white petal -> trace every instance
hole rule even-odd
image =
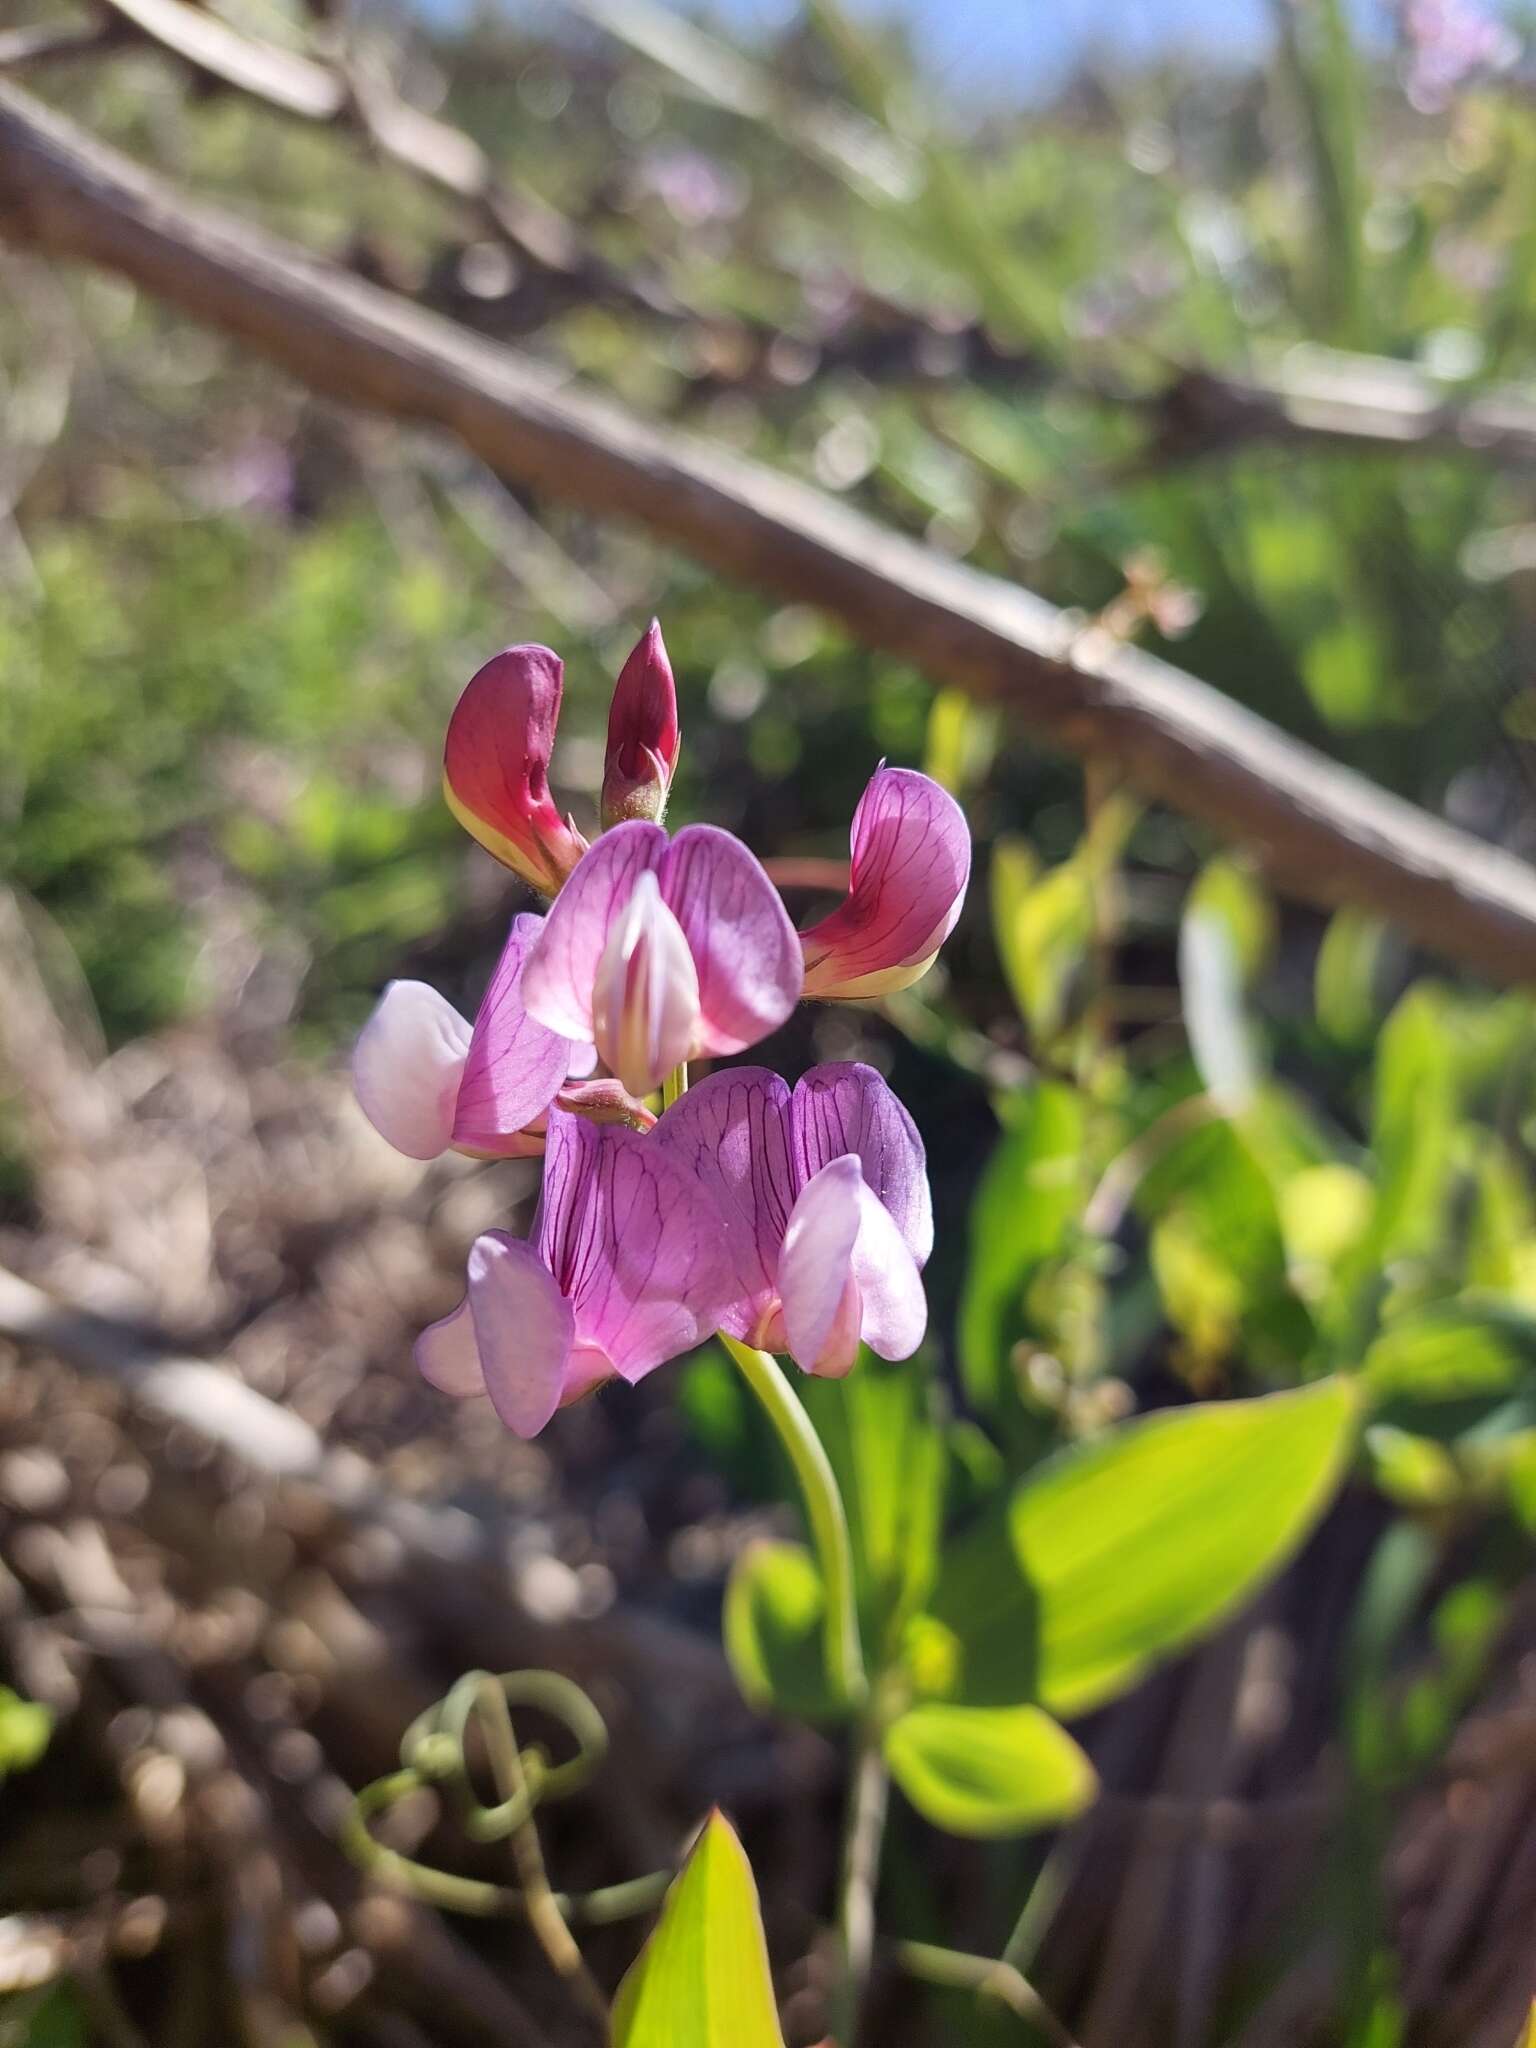
[[[387,1141],[406,1156],[422,1160],[434,1159],[449,1147],[457,1097],[471,1042],[471,1027],[438,992],[418,981],[391,982],[358,1038],[351,1069],[357,1098],[368,1120]]]

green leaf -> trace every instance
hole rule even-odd
[[[1352,1444],[1358,1400],[1352,1383],[1334,1378],[1305,1389],[1251,1400],[1197,1405],[1133,1422],[1095,1442],[1064,1452],[1016,1490],[1009,1515],[1015,1552],[1038,1606],[1039,1698],[1057,1713],[1074,1714],[1126,1690],[1149,1666],[1199,1638],[1256,1591],[1293,1553],[1331,1499]]]
[[[1068,1020],[1073,988],[1084,966],[1093,937],[1093,901],[1091,879],[1084,867],[1072,860],[1044,872],[1023,840],[1001,840],[994,850],[991,869],[993,918],[998,951],[1013,997],[1037,1044],[1053,1041]]]
[[[683,1869],[667,1893],[657,1926],[620,1986],[613,2008],[613,2048],[783,2048],[755,1883],[741,1843],[729,1823],[716,1811],[710,1816]]]
[[[823,1620],[825,1596],[820,1569],[809,1550],[796,1543],[763,1539],[744,1548],[730,1573],[724,1601],[723,1634],[727,1656],[745,1699],[756,1708],[812,1719],[836,1718],[844,1709],[825,1669]]]
[[[1244,1002],[1244,975],[1237,934],[1221,912],[1195,904],[1182,918],[1178,951],[1179,980],[1191,1053],[1208,1097],[1228,1116],[1240,1115],[1253,1098],[1260,1073]]]
[[[1536,1364],[1536,1314],[1504,1301],[1492,1300],[1449,1303],[1397,1321],[1373,1343],[1364,1361],[1363,1376],[1368,1392],[1378,1401],[1394,1398],[1436,1402],[1507,1392],[1520,1383]]]
[[[1363,1435],[1372,1478],[1385,1495],[1404,1506],[1419,1508],[1448,1506],[1462,1498],[1468,1488],[1462,1474],[1449,1452],[1437,1441],[1385,1424],[1370,1425]]]
[[[1009,1352],[1024,1328],[1024,1292],[1031,1275],[1045,1261],[1062,1253],[1082,1205],[1086,1111],[1082,1096],[1061,1083],[1043,1082],[1011,1099],[1007,1107],[1007,1129],[990,1158],[972,1206],[969,1229],[970,1249],[959,1320],[961,1365],[967,1392],[983,1408],[995,1407],[1007,1389]]]
[[[927,1609],[910,1632],[903,1653],[908,1674],[918,1692],[980,1707],[1011,1705],[1036,1696],[1038,1666],[1038,1619],[1034,1589],[1020,1571],[1011,1535],[1008,1500],[998,1498],[975,1522],[947,1542]]]
[[[1086,1755],[1061,1726],[1038,1707],[975,1708],[942,1704],[919,1704],[899,1716],[886,1731],[883,1749],[893,1776],[919,1813],[936,1825],[956,1834],[985,1837],[1011,1835],[1060,1823],[1082,1811],[1094,1798],[1098,1783]]]
[[[1343,1046],[1361,1046],[1369,1040],[1377,1021],[1376,989],[1387,938],[1387,926],[1357,909],[1343,908],[1331,918],[1319,948],[1314,971],[1314,1005],[1319,1025],[1328,1036]]]
[[[0,2007],[0,2042],[7,2048],[89,2048],[86,2015],[78,1990],[70,1981],[59,1981],[32,1993],[6,1999]]]
[[[1411,990],[1394,1008],[1379,1037],[1374,1079],[1372,1138],[1379,1162],[1379,1201],[1370,1245],[1374,1261],[1383,1264],[1393,1258],[1432,1250],[1444,1240],[1445,1212],[1451,1190],[1460,1097],[1455,1026],[1446,992],[1430,984]]]
[[[1186,916],[1195,913],[1217,920],[1227,931],[1243,986],[1252,986],[1268,964],[1275,942],[1275,914],[1270,898],[1247,868],[1231,856],[1220,856],[1206,864],[1192,887],[1186,906]]]

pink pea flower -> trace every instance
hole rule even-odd
[[[418,1366],[431,1385],[456,1398],[487,1392],[503,1423],[521,1437],[534,1437],[559,1409],[614,1376],[633,1384],[664,1362],[694,1347],[716,1328],[733,1290],[729,1265],[702,1190],[651,1137],[624,1129],[602,1129],[555,1108],[550,1111],[543,1188],[530,1241],[493,1230],[476,1239],[469,1255],[466,1299],[422,1333],[414,1349]]]
[[[548,773],[563,688],[563,662],[547,647],[521,644],[496,655],[477,672],[460,697],[448,724],[444,756],[444,794],[453,815],[495,857],[545,894],[554,895],[586,850],[587,842],[569,819],[561,819],[548,787]]]
[[[632,818],[661,823],[680,750],[680,732],[674,676],[658,622],[654,618],[621,669],[611,704],[600,812],[605,829]]]
[[[857,999],[882,995],[910,986],[926,972],[961,913],[970,872],[970,837],[964,814],[951,795],[928,776],[881,764],[863,792],[852,822],[850,888],[844,902],[801,937],[805,966],[804,995],[824,999]]]
[[[1517,33],[1493,13],[1466,0],[1411,0],[1402,18],[1411,59],[1406,82],[1409,101],[1419,111],[1430,115],[1445,110],[1462,86],[1472,80],[1507,71],[1520,61],[1522,45]]]
[[[671,1155],[703,1191],[735,1268],[735,1294],[719,1320],[724,1331],[762,1349],[788,1352],[805,1371],[839,1377],[853,1366],[861,1340],[888,1360],[909,1357],[925,1334],[927,1310],[920,1272],[933,1246],[933,1218],[922,1143],[905,1108],[873,1069],[855,1062],[813,1068],[793,1088],[766,1068],[725,1069],[706,1078],[664,1114],[648,1144]]]
[[[600,838],[582,860],[551,907],[524,969],[522,993],[530,1017],[567,1037],[593,1042],[603,1062],[633,1096],[644,1096],[685,1059],[736,1053],[761,1039],[786,1020],[801,992],[802,966],[798,940],[777,894],[754,855],[729,833],[704,824],[687,827],[670,840],[656,824],[637,820],[618,825]]]
[[[573,1071],[589,1063],[585,1049],[537,1022],[524,1009],[520,985],[527,956],[541,929],[543,919],[526,913],[517,917],[472,1026],[437,992],[419,981],[391,982],[359,1037],[353,1057],[353,1081],[363,1113],[384,1138],[407,1157],[432,1160],[451,1147],[475,1154],[509,1157],[531,1156],[543,1151],[542,1117]]]

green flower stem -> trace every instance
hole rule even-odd
[[[875,1949],[876,1899],[889,1798],[889,1776],[883,1754],[880,1725],[875,1712],[863,1715],[856,1728],[843,1835],[837,1923],[843,1967],[831,2009],[832,2035],[845,2048],[856,2048],[860,2015]]]
[[[998,2001],[1048,2040],[1052,2048],[1078,2048],[1074,2038],[1017,1968],[1005,1961],[963,1953],[923,1943],[902,1941],[895,1946],[895,1959],[909,1975],[938,1987],[968,1991]]]
[[[671,1107],[687,1092],[689,1084],[688,1064],[685,1060],[664,1077],[662,1085],[662,1095],[663,1111]]]
[[[796,1471],[820,1564],[826,1596],[825,1643],[828,1672],[842,1702],[855,1709],[863,1707],[868,1691],[858,1625],[851,1544],[846,1515],[837,1482],[825,1450],[791,1384],[773,1357],[721,1333],[719,1339],[743,1374],[770,1419]]]

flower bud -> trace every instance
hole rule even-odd
[[[610,710],[601,811],[604,829],[633,818],[661,822],[680,749],[680,734],[674,677],[658,622],[653,620],[620,671]]]
[[[532,644],[506,649],[484,665],[467,685],[450,719],[444,752],[444,793],[453,815],[492,855],[546,895],[554,895],[586,849],[586,839],[557,811],[547,781],[563,685],[563,664],[550,649]]]

